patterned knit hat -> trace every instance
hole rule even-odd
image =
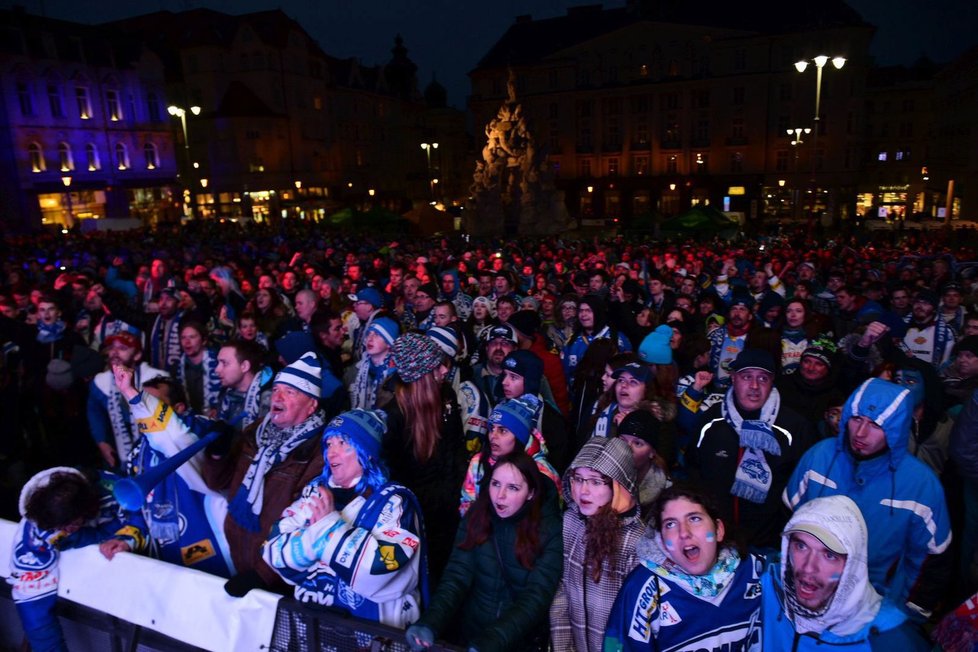
[[[445,355],[454,360],[459,351],[459,342],[458,338],[453,330],[449,328],[435,326],[426,331],[426,335],[435,342]]]
[[[436,343],[430,338],[419,333],[409,332],[396,339],[391,348],[393,362],[399,376],[405,383],[413,383],[434,370],[441,364],[443,353]]]
[[[278,373],[274,380],[274,384],[284,384],[292,387],[318,400],[321,398],[322,366],[316,354],[312,351],[307,351],[297,360]]]
[[[502,401],[494,408],[489,417],[490,426],[500,426],[509,430],[524,447],[528,444],[532,435],[532,431],[535,425],[537,411],[541,404],[538,398],[530,394],[525,394],[520,397]]]
[[[670,342],[674,332],[670,326],[662,324],[644,338],[639,347],[639,355],[642,361],[651,364],[670,364],[673,358],[670,346]]]
[[[332,419],[327,425],[322,439],[325,458],[325,444],[330,437],[341,436],[365,453],[368,458],[378,459],[380,454],[383,436],[387,430],[387,414],[380,410],[368,410],[357,408],[340,414]]]
[[[807,357],[811,357],[820,361],[830,368],[832,367],[837,348],[834,342],[827,338],[817,338],[809,343],[808,347],[802,352],[801,358]]]
[[[482,296],[473,298],[473,307],[480,304],[483,305],[491,317],[496,317],[496,310],[495,303],[492,299]]]
[[[382,338],[389,346],[393,344],[400,332],[399,326],[393,319],[386,317],[376,317],[371,323],[367,330],[367,334],[374,332]]]

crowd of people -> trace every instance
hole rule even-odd
[[[806,649],[828,644],[868,650],[973,649],[978,566],[978,287],[962,270],[974,251],[939,240],[816,242],[799,233],[758,240],[671,243],[627,238],[470,242],[466,237],[396,241],[332,233],[299,222],[276,225],[193,224],[177,231],[5,238],[0,289],[0,463],[17,506],[4,505],[6,517],[21,519],[12,560],[13,595],[34,651],[65,649],[55,614],[60,549],[95,544],[109,561],[118,553],[143,554],[224,577],[232,597],[258,588],[404,630],[407,643],[418,651],[442,640],[472,650]],[[167,470],[146,495],[122,497],[113,487],[162,466]],[[166,462],[190,448],[197,452],[174,469]]]

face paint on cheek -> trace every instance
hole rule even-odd
[[[715,541],[715,533],[713,532],[708,532],[705,536],[706,541],[711,542]]]
[[[671,541],[666,540],[665,544],[668,549],[670,549],[674,548],[674,543]]]
[[[830,578],[831,581],[838,581],[841,579],[841,575],[837,573],[834,573]]]

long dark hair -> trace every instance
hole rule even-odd
[[[532,494],[518,523],[515,549],[517,559],[523,567],[531,570],[540,551],[539,526],[542,506],[546,490],[546,480],[540,472],[535,462],[525,451],[518,449],[499,458],[491,470],[482,481],[477,499],[467,514],[465,539],[457,546],[461,549],[469,550],[486,542],[492,534],[492,517],[494,509],[490,502],[489,487],[495,471],[507,464],[512,465],[525,480]]]

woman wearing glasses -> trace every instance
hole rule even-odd
[[[592,437],[581,449],[564,476],[564,496],[568,504],[563,523],[563,577],[550,609],[551,634],[553,649],[580,652],[601,651],[606,623],[616,596],[625,578],[636,564],[635,547],[645,528],[639,513],[636,492],[636,474],[630,447],[623,440],[616,438]]]

